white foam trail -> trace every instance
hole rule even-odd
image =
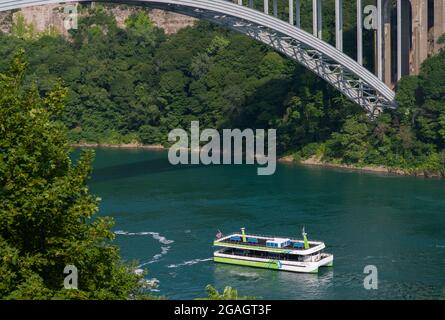
[[[136,268],[140,269],[143,266],[159,261],[163,256],[167,254],[170,248],[168,245],[174,242],[173,240],[170,240],[156,232],[129,232],[121,230],[118,230],[114,233],[118,235],[133,236],[150,236],[154,239],[158,241],[158,242],[167,246],[161,246],[161,252],[152,257],[153,258],[149,261],[141,264]]]
[[[160,281],[156,278],[151,278],[153,279],[148,279],[144,281],[149,285],[153,286],[154,287],[159,285]]]
[[[161,259],[163,256],[167,254],[170,248],[170,246],[165,246],[161,247],[161,253],[154,255],[151,260],[143,263],[138,266],[138,268],[140,268],[146,265],[154,263]]]
[[[148,235],[152,236],[152,238],[158,241],[163,244],[170,244],[174,242],[173,240],[168,240],[166,237],[162,236],[157,232],[130,232],[120,230],[114,231],[116,232],[114,233],[118,235],[137,236],[143,236]]]
[[[138,268],[134,270],[134,273],[138,275],[140,275],[145,271],[142,269]]]
[[[188,266],[196,264],[201,262],[210,261],[214,259],[212,258],[208,258],[204,259],[195,259],[183,262],[183,263],[176,264],[172,264],[167,266],[169,268],[176,268],[184,266]]]
[[[160,281],[156,278],[152,278],[154,279],[147,279],[143,280],[143,284],[145,288],[151,290],[149,291],[158,292],[161,291],[158,289]]]
[[[252,272],[240,272],[232,271],[231,274],[236,276],[248,278],[252,278],[255,279],[260,277],[258,273]]]

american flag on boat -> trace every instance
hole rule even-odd
[[[221,239],[223,236],[222,232],[219,230],[218,231],[216,234],[216,239]]]

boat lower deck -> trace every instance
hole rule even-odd
[[[234,249],[232,248],[226,248],[214,252],[214,261],[217,262],[231,264],[254,267],[288,271],[292,272],[317,273],[320,266],[332,266],[333,262],[333,254],[322,253],[318,256],[313,258],[312,261],[308,261],[308,257],[296,256],[281,254],[267,253],[255,251]],[[304,258],[307,261],[303,261]]]
[[[250,257],[254,258],[267,259],[287,261],[300,262],[304,262],[305,256],[283,253],[278,253],[262,251],[251,250],[232,248],[225,248],[218,251],[222,253],[235,256],[244,257]]]

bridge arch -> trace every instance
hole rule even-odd
[[[329,83],[353,102],[363,107],[370,117],[375,117],[385,108],[396,108],[395,95],[393,91],[373,74],[348,56],[327,43],[303,30],[277,18],[247,7],[223,0],[138,0],[124,1],[100,0],[99,2],[144,4],[164,10],[171,11],[206,20],[224,26],[247,35],[269,46],[296,61]],[[0,0],[0,11],[4,11],[33,6],[74,2],[90,2],[87,0]]]

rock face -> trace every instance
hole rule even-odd
[[[13,21],[16,22],[21,15],[24,19],[24,22],[28,25],[32,25],[34,33],[40,33],[45,32],[49,30],[53,30],[66,36],[69,34],[64,26],[64,20],[66,16],[63,6],[57,5],[44,5],[46,6],[41,6],[24,8],[13,13]]]
[[[11,32],[12,20],[12,13],[10,12],[0,12],[0,32],[5,33],[9,33]]]
[[[173,34],[184,28],[188,26],[193,26],[196,20],[195,18],[190,17],[175,13],[161,10],[157,9],[150,9],[149,12],[149,16],[155,25],[163,29],[166,34]]]
[[[184,28],[189,26],[193,26],[196,20],[195,18],[190,17],[179,14],[173,12],[165,11],[158,9],[151,9],[136,7],[129,7],[123,8],[116,6],[109,10],[114,16],[116,20],[119,27],[125,27],[125,22],[131,14],[139,10],[143,10],[147,12],[152,22],[158,27],[163,29],[166,34],[173,34]]]
[[[24,22],[28,25],[32,25],[33,31],[37,33],[47,32],[51,30],[68,37],[68,32],[65,26],[65,21],[68,17],[68,14],[64,13],[64,6],[58,4],[54,5],[48,5],[24,8],[13,12],[0,12],[0,31],[7,33],[11,32],[12,21],[16,22],[21,15],[24,19]],[[150,18],[157,27],[164,29],[166,34],[172,34],[177,32],[183,28],[194,25],[196,19],[175,13],[156,9],[150,9],[133,6],[108,5],[105,9],[114,16],[119,27],[125,27],[125,22],[131,14],[139,10],[147,11]],[[85,10],[81,10],[78,16],[82,16],[87,14]]]

